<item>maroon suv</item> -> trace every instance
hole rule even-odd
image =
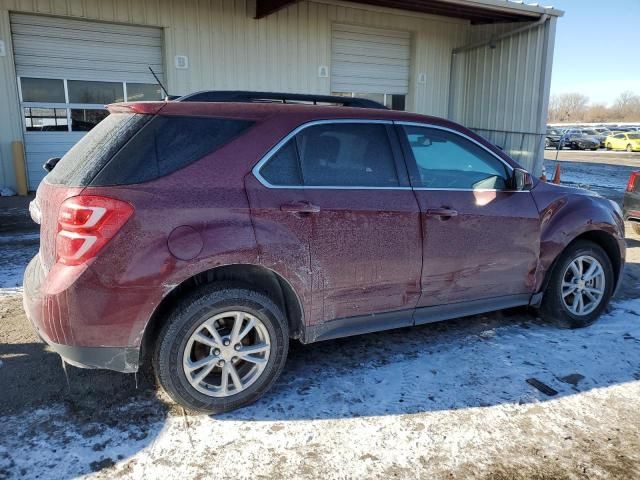
[[[293,104],[283,96],[203,92],[174,101],[110,105],[111,114],[66,154],[41,183],[31,209],[33,218],[41,222],[41,248],[25,272],[24,304],[28,317],[42,338],[71,365],[134,372],[149,358],[161,385],[179,403],[195,411],[222,412],[253,402],[273,384],[284,366],[290,338],[307,343],[344,336],[427,323],[527,304],[539,308],[544,318],[573,328],[589,325],[603,312],[620,280],[625,253],[622,211],[608,200],[585,191],[536,181],[501,150],[459,125],[439,118],[388,110],[370,101],[332,97],[286,96],[331,105]]]

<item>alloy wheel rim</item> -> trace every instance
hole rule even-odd
[[[564,305],[573,315],[580,316],[584,316],[593,312],[600,304],[604,296],[606,283],[604,270],[600,262],[594,257],[587,255],[582,255],[570,262],[565,271],[562,279],[561,294]]]
[[[184,373],[190,385],[202,394],[213,397],[226,397],[240,393],[256,382],[265,369],[270,355],[271,343],[268,331],[262,321],[255,316],[243,311],[230,311],[215,315],[201,323],[189,337],[183,355],[182,365]]]

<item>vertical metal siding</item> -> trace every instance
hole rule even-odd
[[[21,121],[16,92],[16,82],[10,43],[9,12],[33,13],[135,25],[163,27],[164,36],[165,77],[171,93],[182,94],[201,89],[233,89],[280,90],[296,92],[330,93],[330,78],[318,78],[318,65],[331,66],[331,30],[334,23],[409,32],[411,36],[411,55],[407,109],[437,116],[451,116],[470,126],[496,128],[496,118],[502,126],[531,125],[526,110],[537,104],[530,91],[536,83],[534,79],[521,86],[510,76],[539,78],[538,65],[527,66],[516,58],[519,41],[521,55],[533,62],[535,58],[528,48],[536,48],[534,39],[506,41],[496,52],[483,52],[482,57],[474,60],[473,71],[476,76],[483,70],[485,77],[482,81],[472,81],[470,64],[465,66],[465,76],[450,81],[451,51],[478,36],[491,34],[483,27],[472,27],[466,21],[358,5],[351,6],[329,0],[301,1],[263,19],[255,20],[248,13],[248,0],[2,0],[0,7],[0,36],[7,43],[8,55],[0,58],[0,93],[10,106],[0,116],[0,152],[6,170],[11,168],[10,141],[22,140]],[[189,70],[174,69],[173,58],[177,54],[189,56]],[[0,183],[13,185],[14,177],[12,169]],[[485,57],[493,62],[482,70]],[[424,73],[425,83],[418,83],[417,77]],[[473,125],[467,121],[467,116],[481,124]],[[475,84],[485,82],[484,90]],[[474,106],[466,112],[465,104]],[[528,101],[518,100],[529,95]]]
[[[452,117],[501,147],[524,166],[537,174],[541,173],[543,152],[541,140],[544,132],[548,99],[548,80],[550,67],[548,45],[550,22],[531,30],[497,41],[494,47],[484,46],[455,55],[454,81],[457,91],[452,98]],[[505,25],[470,26],[468,42],[473,42],[488,39],[522,25]]]

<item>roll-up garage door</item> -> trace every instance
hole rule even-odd
[[[369,93],[406,95],[408,91],[410,60],[410,36],[408,32],[380,29],[375,29],[350,25],[334,24],[332,30],[332,48],[331,91],[338,93]]]
[[[104,104],[122,101],[161,99],[162,94],[148,68],[152,68],[162,81],[164,68],[162,49],[163,36],[161,28],[124,25],[36,15],[11,14],[10,20],[16,70],[24,119],[26,161],[30,189],[35,189],[45,173],[41,166],[48,158],[61,156],[89,130],[107,115]]]

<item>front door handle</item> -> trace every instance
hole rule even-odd
[[[320,213],[320,207],[315,205],[308,202],[300,201],[302,202],[296,202],[284,204],[280,206],[281,211],[293,213],[305,214]]]
[[[458,215],[458,211],[445,207],[427,209],[425,213],[427,217],[448,218],[454,217]]]

